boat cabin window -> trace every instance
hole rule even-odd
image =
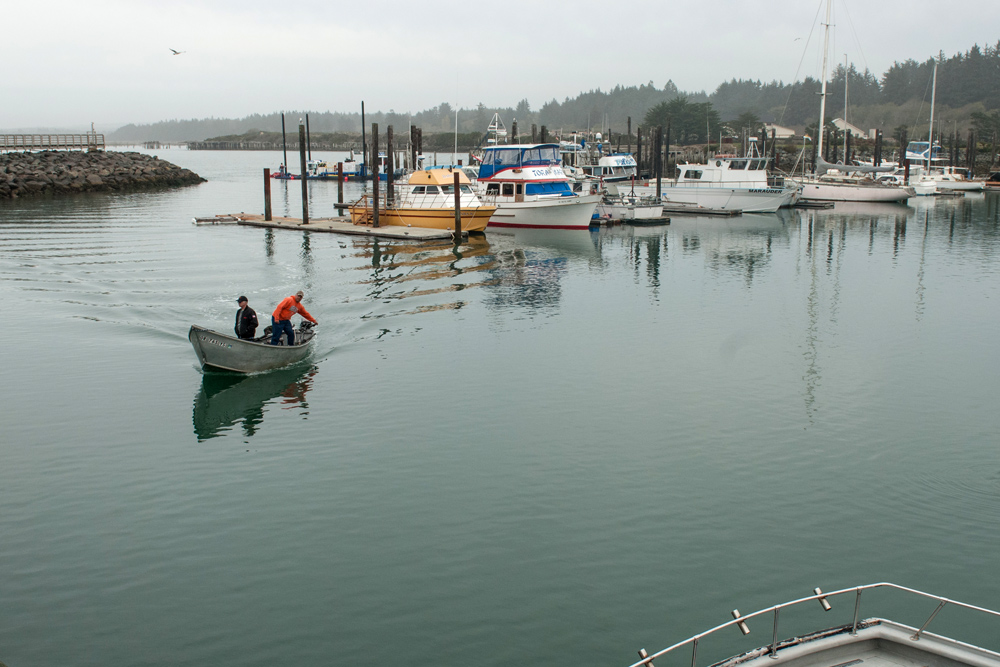
[[[686,170],[683,177],[687,179],[697,180],[702,178],[703,174],[702,170]]]
[[[429,194],[436,194],[440,191],[438,191],[438,187],[433,185],[428,185],[430,186],[426,186],[426,193]]]
[[[739,159],[735,160],[730,160],[730,170],[741,170],[746,169],[747,165],[747,159]]]
[[[525,195],[549,195],[568,196],[572,195],[572,191],[568,182],[548,182],[544,183],[526,183]]]
[[[422,186],[416,186],[412,189],[413,194],[423,194],[427,191],[426,190],[425,186],[420,185]]]
[[[514,192],[514,183],[502,183],[502,196],[513,196]]]
[[[453,185],[445,185],[441,186],[441,191],[445,194],[452,194],[454,193],[454,189]]]
[[[519,195],[523,194],[523,184],[519,183],[515,185],[515,192],[518,196]]]
[[[486,190],[487,194],[492,195],[499,195],[499,183],[489,183]]]

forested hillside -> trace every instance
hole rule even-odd
[[[516,118],[521,134],[530,134],[531,125],[546,125],[551,132],[594,129],[624,131],[629,117],[633,127],[662,119],[672,101],[676,109],[685,108],[690,126],[674,124],[690,141],[704,140],[706,121],[713,136],[721,123],[738,119],[768,121],[799,128],[817,123],[819,80],[809,78],[792,83],[732,79],[719,85],[710,95],[704,91],[682,92],[669,80],[661,89],[652,82],[636,86],[617,86],[609,91],[594,90],[560,101],[553,99],[533,110],[525,98],[512,107],[459,109],[458,118],[460,132],[484,132],[495,111],[509,127]],[[828,117],[842,116],[845,79],[850,101],[848,120],[862,128],[877,127],[888,133],[900,125],[916,126],[924,122],[929,109],[931,77],[934,63],[938,62],[937,112],[942,121],[961,131],[1000,112],[1000,41],[984,48],[975,45],[966,52],[947,57],[942,53],[921,63],[911,60],[894,63],[882,76],[842,65],[835,67],[828,84]],[[280,131],[281,117],[279,112],[236,119],[173,120],[147,125],[128,125],[109,134],[109,141],[126,143],[152,140],[170,142],[201,140],[222,135],[240,135],[253,130]],[[456,111],[449,103],[416,113],[368,112],[364,122],[393,125],[399,135],[411,123],[427,133],[455,131]],[[310,128],[315,132],[361,132],[360,100],[358,113],[309,111]],[[303,111],[286,112],[287,129],[295,131]]]

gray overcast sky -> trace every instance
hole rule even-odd
[[[390,1],[172,0],[2,0],[4,34],[0,47],[4,70],[0,110],[0,130],[39,127],[83,128],[96,121],[99,130],[109,131],[129,122],[144,123],[180,118],[237,117],[280,110],[357,111],[362,98],[370,111],[420,111],[446,101],[455,106],[511,106],[526,97],[534,110],[550,99],[563,99],[591,89],[673,80],[682,91],[711,90],[730,77],[789,81],[809,75],[819,78],[822,34],[817,24],[807,53],[804,49],[822,0],[629,0],[618,2],[533,0],[441,2]],[[831,59],[841,63],[847,53],[853,63],[881,75],[894,60],[923,59],[941,50],[947,55],[1000,40],[1000,3],[996,0],[835,0]],[[173,57],[170,48],[186,52]]]

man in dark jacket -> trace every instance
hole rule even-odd
[[[254,339],[258,321],[255,311],[248,306],[248,300],[246,296],[240,296],[238,299],[239,309],[236,315],[235,330],[237,337],[243,339]]]

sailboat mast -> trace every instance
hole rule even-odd
[[[845,81],[844,114],[843,118],[844,122],[844,126],[843,147],[844,151],[843,158],[843,164],[848,165],[847,146],[848,122],[847,118],[848,112],[848,82],[849,78],[848,73],[848,57],[845,53]]]
[[[927,170],[929,175],[931,167],[931,160],[933,145],[933,134],[934,112],[936,89],[936,84],[937,62],[935,62],[932,81],[932,96],[930,116],[930,121],[928,143]]]
[[[821,104],[817,150],[821,160],[823,153],[823,142],[825,123],[825,108],[827,89],[827,72],[828,58],[829,32],[832,0],[827,0],[824,42],[824,50],[822,68]]]

